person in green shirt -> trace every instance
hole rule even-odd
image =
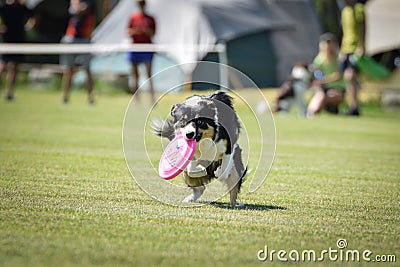
[[[355,54],[363,55],[365,51],[365,17],[364,6],[365,0],[345,0],[346,4],[341,13],[341,21],[343,34],[339,59],[340,63],[340,68],[343,73],[346,84],[346,89],[349,95],[348,99],[349,109],[346,113],[348,115],[353,115],[357,116],[360,115],[358,96],[358,92],[360,87],[357,77],[358,70],[354,60],[352,60],[352,55]]]
[[[332,33],[326,33],[321,35],[319,45],[319,52],[313,61],[313,66],[315,79],[312,84],[312,88],[316,91],[309,103],[307,110],[307,116],[312,117],[323,109],[325,108],[330,113],[339,114],[339,104],[344,100],[345,84],[340,71],[338,63],[337,50],[337,44]]]

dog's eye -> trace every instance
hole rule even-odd
[[[206,123],[204,123],[206,122],[200,119],[199,118],[196,122],[197,125],[201,127],[201,126],[205,126]]]

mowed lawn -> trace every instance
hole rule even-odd
[[[276,132],[276,154],[270,173],[262,186],[254,193],[248,193],[246,182],[239,200],[247,204],[244,209],[229,209],[225,203],[229,201],[227,195],[215,203],[195,208],[184,208],[162,204],[145,193],[133,180],[125,163],[122,146],[122,129],[124,114],[130,98],[126,95],[100,95],[95,106],[88,106],[84,92],[73,91],[70,105],[62,105],[59,91],[33,90],[18,90],[15,103],[0,102],[0,266],[265,266],[282,263],[276,258],[261,263],[256,255],[267,246],[269,250],[316,250],[338,249],[336,242],[340,237],[347,240],[347,249],[372,252],[370,259],[377,255],[396,255],[396,263],[380,263],[380,266],[394,266],[400,262],[400,114],[385,112],[375,105],[364,106],[364,117],[354,118],[324,114],[309,120],[297,117],[294,113],[287,116],[275,116]],[[336,265],[373,266],[372,262],[359,261],[350,263],[337,261]],[[304,262],[304,266],[333,265],[327,256],[323,262]],[[148,99],[145,95],[138,107],[138,112],[148,109]],[[181,94],[166,97],[171,104],[185,98]],[[146,161],[146,153],[138,151],[138,158]],[[270,99],[273,94],[265,92]]]

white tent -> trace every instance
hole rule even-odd
[[[400,26],[400,0],[370,0],[366,6],[366,49],[369,54],[374,54],[395,49],[400,49],[400,31],[398,27]]]
[[[277,86],[288,74],[293,63],[300,60],[310,62],[317,52],[318,39],[321,32],[319,22],[310,0],[151,0],[147,0],[148,12],[155,17],[157,24],[157,30],[154,42],[158,44],[176,45],[176,49],[165,54],[169,59],[178,64],[191,62],[203,59],[207,52],[207,47],[219,43],[227,43],[228,64],[242,71],[256,81],[259,86]],[[129,42],[125,32],[129,16],[136,8],[136,1],[130,0],[122,0],[95,31],[93,41],[99,44]],[[185,64],[184,73],[189,74],[193,72],[196,65]],[[118,66],[121,70],[121,64],[128,64],[121,62]],[[194,44],[200,50],[193,49]],[[161,65],[155,62],[156,67]]]

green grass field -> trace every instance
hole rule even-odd
[[[347,250],[372,250],[371,259],[378,255],[396,255],[396,263],[380,263],[379,266],[396,266],[400,261],[400,114],[384,112],[377,104],[364,105],[362,118],[352,118],[322,114],[310,120],[298,118],[294,113],[284,117],[275,116],[277,135],[275,160],[265,183],[254,193],[248,193],[246,182],[239,199],[248,205],[243,209],[230,209],[224,204],[229,201],[227,195],[216,203],[194,208],[181,208],[160,203],[143,192],[133,180],[126,166],[122,149],[121,133],[124,115],[130,96],[119,94],[99,96],[96,105],[88,106],[84,92],[74,91],[69,105],[62,105],[59,91],[20,89],[14,104],[0,100],[0,266],[265,266],[281,263],[278,259],[259,262],[256,254],[267,245],[269,250],[311,250],[338,249],[336,242],[340,237],[348,241]],[[304,266],[332,265],[327,256],[323,262],[305,262]],[[373,266],[372,262],[359,261],[350,264],[357,266]],[[184,96],[175,95],[170,98],[171,104]],[[148,97],[137,107],[145,109]],[[146,161],[144,152],[138,151],[138,157]],[[348,263],[339,261],[336,265],[341,266]]]

